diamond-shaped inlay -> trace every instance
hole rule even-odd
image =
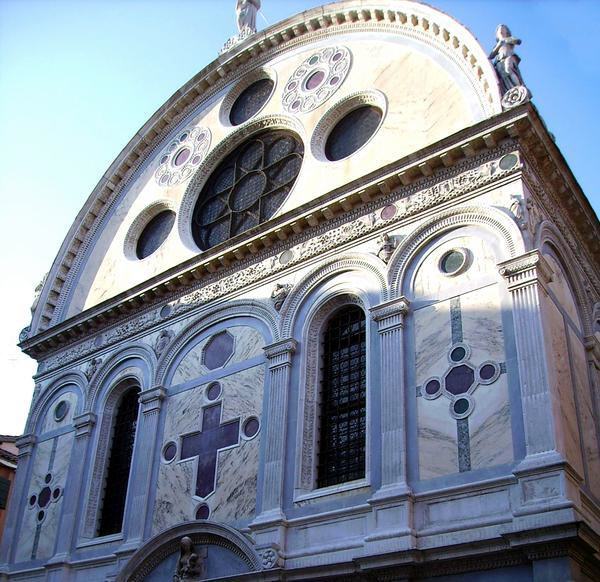
[[[213,370],[224,366],[234,353],[234,338],[229,332],[223,331],[211,337],[204,348],[202,355],[202,362],[208,369]]]
[[[451,369],[447,374],[445,380],[445,386],[447,391],[454,395],[466,393],[473,384],[475,379],[475,373],[473,368],[466,364],[462,364]]]

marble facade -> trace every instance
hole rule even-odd
[[[414,2],[349,0],[303,13],[239,43],[206,68],[152,118],[99,184],[74,240],[67,240],[42,292],[30,326],[21,334],[22,348],[39,361],[34,399],[21,449],[14,496],[0,551],[0,580],[113,581],[159,580],[173,575],[184,535],[199,549],[207,577],[243,576],[247,580],[317,579],[509,579],[540,582],[595,579],[600,541],[599,413],[600,335],[593,320],[600,304],[600,227],[532,104],[503,109],[497,76],[483,49],[462,25],[431,7]],[[201,252],[193,241],[190,224],[198,186],[247,137],[271,129],[292,131],[305,146],[298,182],[278,210],[261,225]],[[328,487],[316,485],[320,421],[323,324],[337,307],[354,304],[366,313],[366,457],[364,478]],[[122,394],[131,386],[139,390],[139,407],[121,532],[97,535],[116,416]],[[338,117],[364,104],[380,108],[381,122],[371,139],[345,160],[328,162],[323,145]],[[319,96],[293,85],[314,57],[340,50],[344,73]],[[137,237],[159,208],[177,213],[176,224],[156,252],[139,261],[134,254]],[[267,77],[274,89],[257,116],[234,127],[228,110],[250,83]],[[159,171],[190,136],[202,135],[186,173],[171,164],[166,186]],[[295,114],[285,95],[299,93],[304,110]]]

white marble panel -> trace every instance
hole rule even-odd
[[[210,520],[233,524],[249,519],[255,512],[260,432],[253,440],[246,440],[240,436],[239,446],[220,452],[218,458],[216,490],[203,501],[210,507]],[[195,487],[195,460],[181,461],[178,454],[174,462],[160,465],[153,528],[155,533],[181,522],[194,519],[195,508],[200,501],[192,497]],[[222,422],[240,418],[240,433],[245,419],[254,416],[261,418],[264,387],[264,365],[260,365],[218,380],[222,387]],[[202,408],[211,403],[206,396],[207,383],[198,387],[170,397],[166,403],[167,413],[163,442],[174,441],[179,445],[181,436],[199,430]]]
[[[414,319],[416,343],[416,377],[417,385],[420,385],[431,376],[441,376],[447,369],[448,365],[447,354],[452,342],[450,319],[450,304],[447,300],[419,310],[414,313]]]
[[[475,403],[475,408],[469,418],[471,465],[473,470],[511,462],[513,458],[513,445],[511,427],[510,408],[506,375],[502,375],[494,384],[478,387],[473,396]]]
[[[458,454],[456,422],[449,414],[449,400],[441,396],[435,400],[427,400],[421,397],[417,399],[418,417],[419,421],[418,434],[419,462],[419,475],[422,480],[433,478],[458,472]]]
[[[56,398],[48,408],[48,410],[42,426],[41,434],[60,428],[68,426],[72,423],[73,417],[76,413],[78,401],[78,397],[76,393],[72,392],[68,392]],[[65,417],[62,421],[58,422],[55,420],[54,413],[57,404],[63,400],[69,403],[69,409]]]
[[[262,335],[256,330],[248,326],[234,326],[226,330],[234,337],[234,352],[231,358],[226,364],[226,366],[244,361],[251,358],[262,355],[263,351],[264,341]],[[177,385],[181,383],[195,379],[210,371],[202,363],[202,351],[210,338],[206,338],[192,348],[181,361],[173,377],[172,385]]]

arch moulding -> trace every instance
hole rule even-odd
[[[497,209],[480,206],[466,206],[452,209],[438,214],[420,226],[402,242],[390,259],[388,277],[392,298],[399,297],[402,293],[403,281],[406,269],[415,254],[428,242],[446,232],[464,226],[478,225],[488,229],[498,236],[505,253],[505,260],[519,255],[525,252],[524,242],[520,230],[514,221],[505,213]]]

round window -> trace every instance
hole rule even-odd
[[[271,96],[274,86],[274,81],[268,78],[264,78],[253,83],[240,94],[235,101],[231,109],[229,117],[232,125],[236,126],[241,124],[248,120],[258,113],[264,106]]]
[[[176,216],[174,212],[170,210],[164,210],[157,215],[146,225],[138,239],[136,249],[136,256],[141,260],[153,254],[162,244],[171,232]]]
[[[350,112],[345,116],[334,126],[327,139],[325,146],[325,154],[328,160],[333,161],[337,161],[347,157],[359,150],[376,132],[380,124],[383,115],[381,110],[376,107],[368,105],[357,108]]]
[[[206,250],[266,221],[278,210],[290,192],[296,180],[301,168],[304,152],[303,144],[296,135],[284,130],[273,130],[254,136],[238,147],[223,160],[209,178],[199,195],[193,214],[192,225],[192,232],[195,242],[201,250]]]
[[[57,422],[61,422],[66,416],[69,410],[69,402],[65,400],[61,400],[56,406],[54,410],[54,417]]]
[[[459,273],[465,268],[467,260],[467,253],[462,249],[452,249],[443,255],[440,260],[439,267],[442,272],[447,275],[454,275]]]

